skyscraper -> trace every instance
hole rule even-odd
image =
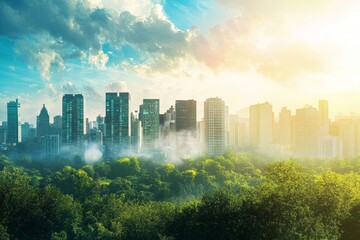
[[[205,134],[205,142],[207,154],[211,156],[223,154],[225,152],[226,132],[226,128],[225,117],[226,109],[224,101],[220,98],[210,98],[205,101],[204,106],[204,112]]]
[[[277,144],[278,143],[285,145],[290,145],[292,142],[292,127],[293,117],[292,119],[291,111],[285,107],[284,106],[279,114],[278,133],[277,140]]]
[[[2,144],[6,144],[7,140],[7,122],[2,122],[2,125],[0,127],[0,145]]]
[[[161,114],[159,115],[160,119],[159,121],[160,125],[160,137],[162,140],[162,144],[166,144],[172,141],[175,141],[175,139],[169,139],[175,137],[175,134],[172,133],[175,132],[175,110],[173,106],[172,106],[163,114]]]
[[[7,130],[7,143],[10,144],[16,144],[20,142],[21,142],[21,126],[19,110],[20,110],[20,104],[16,98],[16,101],[12,101],[7,104],[7,125],[8,123]]]
[[[56,117],[55,115],[53,119],[54,123],[55,124],[53,124],[55,128],[60,128],[61,130],[62,126],[62,116],[58,115]]]
[[[175,107],[176,117],[175,121],[176,129],[177,132],[182,131],[187,131],[192,132],[194,136],[196,133],[196,127],[197,123],[196,114],[196,101],[194,100],[176,100]]]
[[[135,116],[132,112],[131,115],[131,140],[132,152],[137,153],[139,153],[141,146],[141,126],[140,121],[136,115],[137,115],[137,110],[135,113]]]
[[[159,107],[160,107],[159,103],[159,99],[145,99],[144,98],[143,103],[140,107],[140,117],[142,128],[142,133],[143,131],[142,138],[143,142],[142,143],[142,148],[144,151],[148,151],[154,149],[155,147],[155,143],[159,138],[160,131],[159,124]]]
[[[54,157],[59,155],[60,151],[60,139],[59,135],[45,135],[47,136],[42,136],[39,138],[40,142],[40,148],[43,155],[43,157]]]
[[[265,151],[269,150],[269,146],[273,143],[273,126],[274,118],[272,109],[272,105],[266,102],[264,103],[258,104],[250,106],[250,117],[249,121],[250,139],[250,144],[251,146],[260,150]]]
[[[320,117],[321,125],[327,125],[329,124],[329,120],[328,105],[328,101],[326,100],[319,100],[318,104],[318,108],[320,113]]]
[[[47,110],[44,103],[43,106],[40,112],[39,116],[37,116],[37,136],[40,137],[48,135],[50,132],[49,125],[50,127],[49,120],[49,115]]]
[[[79,94],[74,95],[70,94],[64,94],[62,101],[62,143],[66,145],[79,145],[83,143],[84,135],[84,100],[83,95]]]
[[[24,122],[26,123],[21,124],[21,142],[26,142],[30,140],[30,130],[31,126],[28,122]]]
[[[62,118],[59,114],[58,116],[54,116],[53,120],[53,124],[51,125],[50,126],[49,134],[54,135],[59,135],[61,141],[62,137],[61,139],[62,133]]]
[[[229,118],[229,146],[233,149],[237,150],[246,147],[248,144],[248,136],[247,138],[248,132],[248,119],[245,119],[241,118],[237,115],[230,115]]]
[[[105,110],[106,114],[105,119],[105,126],[106,144],[111,145],[118,144],[121,149],[125,149],[129,147],[130,141],[129,142],[130,136],[130,119],[129,106],[130,96],[128,92],[122,92],[118,93],[106,93],[106,105]]]
[[[294,137],[295,143],[295,150],[296,156],[301,157],[307,157],[320,158],[320,143],[321,137],[320,133],[321,127],[321,119],[320,112],[315,108],[311,106],[307,106],[296,110],[295,121],[295,139]]]

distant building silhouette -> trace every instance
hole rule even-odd
[[[26,123],[21,124],[21,136],[22,142],[26,142],[30,140],[30,132],[31,126],[28,122],[24,122]]]
[[[322,125],[328,125],[329,123],[329,118],[328,101],[326,100],[319,100],[318,102],[318,106],[320,114],[320,120]]]
[[[248,146],[248,125],[249,120],[248,119],[240,118],[240,116],[236,115],[230,115],[229,118],[229,147],[230,147],[235,150],[239,150],[240,149]]]
[[[135,115],[132,112],[131,115],[131,148],[132,152],[137,153],[139,153],[141,148],[141,132],[142,134],[141,124],[139,119],[136,115],[137,115],[137,111],[136,110]]]
[[[270,146],[273,142],[273,130],[274,118],[271,104],[266,102],[267,103],[263,103],[250,106],[249,130],[250,132],[250,145],[255,148],[265,152],[268,151]]]
[[[48,112],[45,106],[45,104],[43,104],[43,106],[40,112],[39,116],[37,116],[37,136],[40,137],[48,135],[50,133],[50,129],[49,116]]]
[[[3,121],[1,126],[0,127],[0,144],[6,144],[7,140],[7,122],[5,121]]]
[[[320,143],[321,137],[320,133],[321,125],[321,116],[319,111],[315,108],[311,106],[306,106],[296,110],[295,121],[295,155],[299,157],[305,157],[320,158]]]

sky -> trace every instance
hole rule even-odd
[[[162,113],[179,99],[195,99],[201,117],[204,100],[210,97],[221,97],[229,107],[231,113],[235,113],[253,104],[267,101],[272,103],[276,116],[284,105],[294,111],[308,104],[316,106],[319,99],[328,99],[331,115],[360,113],[360,14],[360,2],[356,0],[187,0],[180,1],[172,0],[62,0],[54,1],[32,0],[0,0],[0,120],[6,121],[6,103],[18,98],[21,104],[21,120],[33,123],[45,103],[51,117],[61,114],[61,99],[64,93],[82,93],[86,100],[86,117],[93,121],[98,114],[104,115],[105,92],[128,91],[131,95],[131,111],[137,110],[143,98],[159,98]]]

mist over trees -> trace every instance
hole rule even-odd
[[[71,159],[61,158],[50,161],[44,161],[23,157],[10,159],[4,155],[0,156],[0,239],[159,239],[163,240],[186,239],[360,239],[360,159],[338,160],[313,160],[309,159],[277,161],[252,152],[229,152],[222,156],[188,159],[177,165],[158,160],[133,157],[102,160],[88,166],[79,156]]]

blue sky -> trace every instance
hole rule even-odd
[[[64,93],[84,93],[86,100],[86,116],[93,120],[97,114],[104,114],[104,94],[109,91],[130,91],[132,98],[131,108],[136,111],[143,98],[160,98],[162,111],[166,110],[178,99],[197,99],[200,118],[203,101],[207,98],[217,96],[224,98],[231,111],[235,112],[257,102],[270,101],[279,109],[285,104],[294,109],[307,103],[314,104],[319,97],[329,99],[335,113],[340,111],[353,112],[360,100],[357,93],[360,85],[356,77],[360,48],[357,40],[360,36],[360,18],[357,13],[360,7],[355,0],[329,2],[321,0],[315,0],[310,2],[278,0],[214,0],[210,1],[200,0],[167,1],[163,0],[90,0],[86,1],[68,0],[50,1],[0,0],[0,107],[0,120],[6,120],[6,103],[18,97],[21,103],[22,120],[33,123],[44,102],[51,116],[61,114],[61,98]]]

